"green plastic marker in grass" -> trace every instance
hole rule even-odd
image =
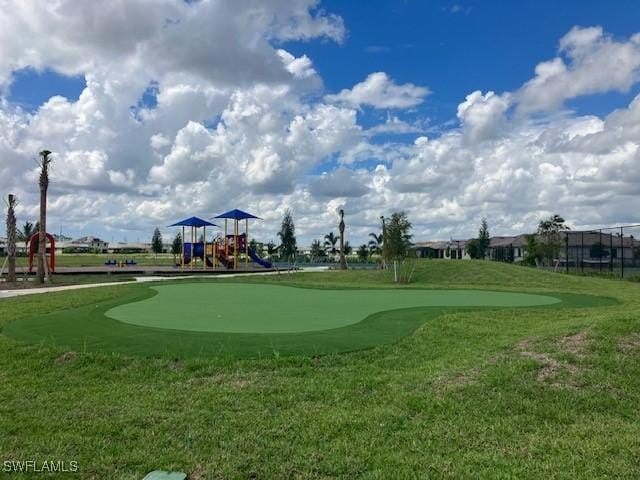
[[[147,474],[142,480],[186,480],[187,476],[185,473],[179,472],[170,472],[157,470]]]

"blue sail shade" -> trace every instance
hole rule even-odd
[[[196,227],[213,226],[217,226],[217,225],[206,220],[194,216],[183,220],[169,226],[187,226]]]
[[[258,219],[260,218],[251,214],[238,209],[234,209],[229,211],[222,214],[216,216],[211,218],[219,218],[239,220],[246,219]]]

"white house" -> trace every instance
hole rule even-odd
[[[432,241],[416,242],[414,245],[417,257],[426,258],[455,259],[471,259],[466,248],[468,240],[449,240],[447,241]]]

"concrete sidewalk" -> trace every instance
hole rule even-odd
[[[314,267],[306,269],[302,269],[294,271],[277,271],[246,273],[230,274],[194,275],[174,277],[149,276],[141,277],[136,277],[134,281],[113,282],[109,282],[90,284],[85,284],[35,288],[31,288],[11,290],[0,290],[0,299],[28,295],[91,288],[141,283],[169,281],[188,279],[219,278],[227,278],[243,276],[288,275],[286,274],[301,272],[321,272],[329,270],[324,267]]]

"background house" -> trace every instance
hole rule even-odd
[[[64,241],[60,243],[56,243],[56,253],[107,253],[108,243],[96,237],[90,236],[85,236],[71,241]]]
[[[490,242],[487,254],[488,258],[492,260],[512,263],[513,262],[520,262],[524,260],[526,254],[527,234],[520,234],[522,235],[510,236],[495,236],[490,238]]]
[[[627,236],[597,231],[577,232],[567,232],[563,238],[560,247],[560,257],[561,263],[567,262],[571,265],[579,264],[584,266],[617,265],[634,266],[640,265],[640,242],[631,235]]]
[[[422,241],[414,243],[413,249],[415,250],[417,257],[422,258],[460,259],[468,259],[472,258],[468,254],[466,246],[467,247],[468,240],[450,240],[446,241]]]
[[[424,242],[417,242],[413,245],[416,252],[416,256],[420,258],[448,258],[449,252],[449,241],[426,241]]]

